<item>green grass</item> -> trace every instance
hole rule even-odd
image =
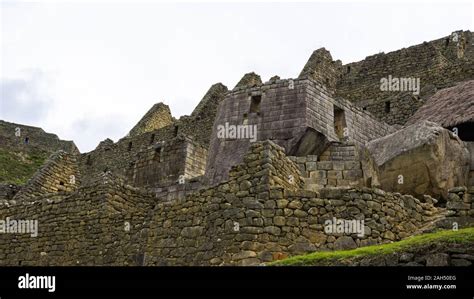
[[[456,231],[448,230],[442,230],[437,232],[414,236],[401,241],[387,244],[368,246],[350,250],[316,252],[304,255],[295,256],[282,260],[269,263],[269,265],[286,266],[294,266],[313,265],[332,260],[337,260],[349,258],[353,258],[371,255],[383,255],[405,250],[410,248],[437,242],[456,243],[461,243],[474,242],[474,227],[472,228],[467,228]]]
[[[37,151],[30,153],[19,153],[11,152],[0,148],[0,183],[10,183],[14,184],[19,185],[25,184],[40,167],[44,162],[48,156],[47,152]]]

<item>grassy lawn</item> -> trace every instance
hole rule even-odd
[[[351,258],[370,255],[382,255],[400,251],[413,247],[439,242],[451,242],[455,243],[474,242],[474,227],[472,228],[467,228],[456,231],[448,230],[442,230],[437,232],[414,236],[401,241],[387,244],[368,246],[350,250],[316,252],[308,254],[291,257],[286,259],[269,263],[269,265],[286,266],[294,266],[313,265],[325,260],[337,260],[347,258]]]
[[[27,153],[16,153],[0,149],[0,183],[11,183],[19,185],[25,184],[28,180],[39,168],[44,162],[49,155],[45,152],[40,151],[26,154]]]

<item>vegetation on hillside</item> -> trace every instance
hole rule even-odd
[[[46,152],[40,151],[33,151],[29,153],[19,153],[11,152],[0,148],[0,183],[7,184],[12,184],[21,185],[26,183],[32,176],[41,166],[49,155]]]
[[[426,245],[430,243],[463,243],[474,242],[474,227],[457,230],[459,231],[446,230],[442,230],[432,233],[417,235],[400,241],[387,244],[368,246],[350,250],[316,252],[308,254],[296,256],[270,263],[270,265],[285,266],[301,266],[316,265],[323,261],[335,260],[360,257],[370,255],[380,255],[389,254],[402,251],[419,246]]]

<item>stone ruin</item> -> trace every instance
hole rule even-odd
[[[255,265],[313,251],[345,249],[396,241],[440,227],[449,229],[452,225],[471,226],[474,222],[474,64],[473,35],[470,31],[457,31],[447,37],[390,53],[371,56],[362,61],[344,65],[323,48],[313,53],[298,78],[282,79],[275,75],[266,83],[255,73],[247,73],[232,90],[219,83],[212,86],[191,115],[175,119],[164,103],[155,104],[126,136],[116,142],[106,138],[92,152],[80,153],[72,142],[62,141],[38,128],[0,121],[0,147],[15,152],[27,152],[38,147],[52,155],[24,186],[0,183],[0,219],[36,219],[39,224],[38,236],[33,238],[25,234],[2,234],[0,240],[0,265]],[[389,76],[420,78],[420,92],[380,90],[380,80]],[[337,232],[328,234],[326,222],[334,219],[362,221],[364,234]],[[28,141],[13,134],[19,126],[28,136]]]

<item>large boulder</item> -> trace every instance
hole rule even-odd
[[[462,141],[450,131],[432,122],[423,121],[404,128],[387,136],[369,142],[363,150],[363,162],[364,178],[369,185],[375,186],[387,191],[404,193],[416,196],[427,194],[439,199],[447,199],[448,189],[453,187],[467,184],[469,168],[469,154],[468,150]]]

